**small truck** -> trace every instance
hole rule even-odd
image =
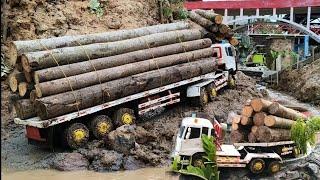
[[[222,127],[217,120],[211,121],[207,119],[198,117],[194,113],[191,117],[187,117],[182,120],[181,126],[178,134],[176,140],[175,148],[171,156],[178,159],[178,163],[182,169],[191,163],[194,166],[200,166],[205,163],[203,157],[205,154],[201,138],[202,134],[215,137],[215,142],[217,150],[216,153],[218,168],[248,168],[252,173],[257,174],[264,172],[275,173],[279,171],[284,158],[297,153],[293,141],[288,141],[265,143],[245,143],[225,144],[221,144],[222,138]]]
[[[217,64],[218,70],[213,72],[156,88],[146,91],[124,97],[82,110],[46,120],[42,120],[38,117],[34,117],[29,119],[24,120],[17,118],[13,119],[16,124],[25,125],[26,129],[26,136],[30,144],[41,145],[46,147],[53,148],[57,145],[61,144],[72,149],[76,149],[85,145],[91,137],[100,139],[115,128],[124,124],[131,124],[135,123],[135,119],[139,116],[161,107],[166,107],[184,100],[189,99],[196,104],[203,106],[207,104],[212,99],[217,96],[217,92],[226,87],[235,87],[235,82],[234,75],[237,68],[235,58],[235,48],[227,42],[220,44],[214,44],[211,46],[214,57],[212,57],[212,62]]]

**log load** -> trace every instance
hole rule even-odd
[[[253,143],[257,142],[257,138],[255,134],[256,133],[250,132],[248,135],[248,142]]]
[[[20,119],[26,119],[36,116],[36,115],[33,104],[32,103],[29,99],[19,99],[21,100],[17,100],[14,104],[14,105],[17,115]]]
[[[241,116],[236,114],[232,117],[232,123],[234,123],[239,124],[241,120]]]
[[[97,84],[102,83],[120,78],[153,70],[170,66],[199,60],[200,59],[209,57],[213,56],[212,48],[205,48],[207,49],[202,49],[183,53],[166,56],[148,60],[134,63],[126,64],[121,66],[117,66],[112,68],[104,69],[98,71],[94,71],[78,75],[46,82],[41,83],[35,85],[36,93],[37,97],[42,97],[65,92],[67,91],[80,89],[86,87]]]
[[[273,102],[260,98],[256,98],[251,101],[251,106],[255,112],[259,112],[262,111],[267,112],[269,107],[272,103]]]
[[[15,64],[18,56],[22,55],[24,53],[28,52],[43,51],[49,49],[53,49],[65,47],[70,47],[98,43],[119,41],[152,34],[172,31],[185,29],[189,29],[189,24],[185,22],[178,22],[176,23],[166,24],[162,24],[158,25],[127,30],[122,30],[110,32],[99,33],[83,35],[77,35],[58,37],[51,38],[45,39],[41,39],[22,41],[15,41],[10,44],[11,52],[13,53],[10,58],[10,64]]]
[[[223,16],[219,14],[217,14],[211,11],[201,10],[195,10],[196,13],[207,19],[208,19],[216,24],[221,24],[223,20]]]
[[[90,72],[95,70],[99,70],[113,67],[122,65],[136,62],[148,59],[160,57],[168,55],[176,54],[181,53],[187,51],[191,51],[204,48],[210,47],[212,43],[209,39],[202,39],[198,40],[190,41],[185,42],[172,44],[153,48],[136,51],[118,55],[101,58],[91,60],[87,61],[54,67],[44,69],[40,70],[34,72],[34,82],[39,83],[53,80],[66,77],[64,75],[64,73],[67,77],[76,75]]]
[[[267,116],[266,116],[264,120],[264,124],[269,127],[275,127],[279,128],[290,129],[291,127],[295,122],[295,121],[288,119],[283,118],[271,115]]]
[[[256,113],[253,117],[253,122],[255,126],[262,126],[264,125],[265,117],[268,115],[264,112],[260,112]]]
[[[32,70],[42,69],[50,67],[57,66],[57,62],[60,65],[68,64],[77,62],[86,61],[90,59],[94,59],[104,57],[121,54],[134,51],[176,43],[194,40],[201,39],[202,35],[199,30],[194,29],[192,30],[187,30],[173,31],[149,35],[131,39],[113,42],[105,43],[99,43],[80,46],[60,48],[51,50],[25,53],[21,57],[21,61],[24,69],[28,72]]]
[[[30,94],[30,92],[33,88],[33,84],[24,82],[20,82],[22,83],[19,83],[18,88],[19,95],[22,97],[26,97],[25,96]]]
[[[250,106],[244,106],[244,108],[242,110],[242,114],[240,115],[248,117],[252,117],[253,113],[253,108]]]
[[[235,130],[231,131],[230,135],[230,139],[232,143],[236,143],[247,142],[248,134],[249,132],[245,130]]]
[[[299,118],[305,119],[307,118],[306,115],[303,114],[299,112],[281,105],[279,103],[275,102],[268,107],[270,113],[279,117],[281,117],[289,119],[295,120]]]
[[[211,58],[207,58],[202,60],[173,66],[147,72],[127,77],[92,86],[77,90],[50,96],[38,99],[35,100],[35,107],[38,116],[42,119],[46,119],[72,112],[77,111],[77,109],[83,109],[119,98],[161,86],[173,83],[211,72],[216,71],[216,66],[215,61]]]
[[[19,72],[13,72],[15,73],[11,73],[8,78],[9,86],[12,92],[17,92],[19,83],[24,82],[26,82],[26,80],[23,73]]]
[[[286,129],[272,129],[268,127],[264,126],[260,126],[257,131],[256,135],[259,142],[272,142],[285,141],[290,140],[290,130]]]
[[[207,30],[211,32],[217,32],[218,30],[217,25],[214,24],[214,23],[207,19],[201,16],[195,12],[193,11],[189,11],[189,18],[193,21],[201,26]]]

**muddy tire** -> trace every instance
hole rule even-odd
[[[114,115],[113,119],[116,126],[118,127],[126,124],[131,124],[129,125],[135,124],[136,116],[135,118],[134,110],[127,108],[121,108],[115,112]]]
[[[103,139],[102,138],[113,130],[113,126],[112,121],[108,116],[104,115],[98,115],[91,119],[91,121],[89,123],[89,128],[95,138],[99,139]]]
[[[84,124],[80,123],[74,123],[70,125],[64,130],[63,137],[64,145],[73,149],[77,149],[86,145],[89,139],[89,131],[87,127]]]
[[[280,171],[281,166],[280,162],[275,160],[276,161],[271,161],[268,165],[268,173],[273,174],[274,174]]]
[[[294,146],[292,152],[292,154],[291,154],[293,158],[298,158],[301,154],[301,150],[296,146]]]
[[[194,97],[190,100],[192,100],[191,102],[194,106],[198,106],[203,107],[208,104],[209,100],[209,97],[207,92],[205,88],[201,88],[200,92],[200,96],[196,97]]]
[[[196,154],[192,156],[192,160],[191,164],[195,167],[200,167],[198,168],[204,167],[205,160],[203,158],[203,154]]]
[[[216,99],[217,95],[217,91],[215,85],[212,83],[210,84],[206,87],[206,90],[210,100],[213,101]]]
[[[249,167],[250,171],[254,174],[258,174],[263,172],[265,168],[265,161],[262,159],[254,159],[250,162]]]

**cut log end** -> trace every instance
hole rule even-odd
[[[14,42],[10,42],[8,48],[9,46],[8,57],[9,57],[7,61],[8,64],[13,67],[17,63],[18,59],[18,55],[16,46],[15,46]]]
[[[30,73],[31,72],[31,68],[29,62],[28,63],[28,59],[24,54],[23,56],[22,54],[21,59],[22,66],[24,70],[25,71]]]
[[[34,82],[35,84],[39,84],[40,83],[39,79],[39,75],[38,72],[34,72],[33,77]]]
[[[23,97],[25,96],[27,92],[28,84],[26,82],[23,82],[19,83],[18,88],[19,94],[22,98]]]
[[[30,73],[24,70],[23,71],[23,72],[25,79],[28,83],[32,82],[32,77]]]
[[[273,116],[267,116],[266,118],[265,116],[264,123],[265,125],[270,127],[274,126],[276,121]]]
[[[259,126],[252,126],[251,131],[253,133],[257,133],[258,127]]]
[[[236,46],[240,43],[239,42],[236,38],[233,37],[229,39],[229,43],[234,46]]]
[[[263,111],[267,111],[269,106],[273,103],[272,102],[264,99],[258,98],[256,98],[251,101],[251,105],[254,111],[257,112]]]
[[[219,14],[217,14],[214,18],[215,25],[216,24],[221,24],[223,20],[223,16]]]
[[[15,76],[13,75],[11,76],[10,76],[8,80],[9,80],[9,86],[12,92],[16,92],[18,89],[18,82]]]
[[[241,119],[241,124],[245,126],[250,125],[254,124],[253,123],[252,118],[246,116],[242,116]]]
[[[265,125],[264,124],[264,120],[267,115],[267,114],[263,112],[259,112],[255,114],[253,118],[254,125],[259,126]]]
[[[35,90],[35,93],[36,97],[40,98],[41,97],[42,97],[41,87],[40,89],[39,84],[35,84],[34,86]]]
[[[253,108],[250,106],[245,106],[242,110],[242,116],[251,117],[253,114]]]

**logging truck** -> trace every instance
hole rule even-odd
[[[35,117],[27,119],[14,118],[14,123],[26,126],[26,134],[29,144],[40,145],[53,148],[57,145],[63,145],[70,148],[76,149],[85,145],[92,138],[100,139],[115,128],[125,124],[133,124],[138,117],[151,111],[161,107],[168,107],[173,104],[189,99],[193,102],[203,106],[216,97],[218,92],[225,87],[235,87],[235,82],[234,75],[236,71],[235,50],[233,46],[228,43],[214,44],[211,47],[214,55],[213,62],[217,64],[219,70],[170,84],[142,92],[137,93],[85,109],[79,109],[78,111],[44,120],[39,117]]]
[[[298,156],[298,152],[293,141],[287,141],[263,143],[245,143],[223,144],[221,143],[223,138],[222,134],[223,128],[217,120],[212,121],[192,113],[192,117],[187,117],[182,120],[179,132],[177,133],[175,148],[171,156],[174,159],[176,159],[180,168],[185,168],[190,164],[197,167],[200,167],[205,164],[205,152],[203,148],[201,137],[203,134],[214,137],[217,150],[216,155],[217,164],[218,168],[243,168],[247,167],[252,173],[257,174],[264,172],[271,173],[275,173],[279,171],[284,158],[290,157],[292,155]]]

